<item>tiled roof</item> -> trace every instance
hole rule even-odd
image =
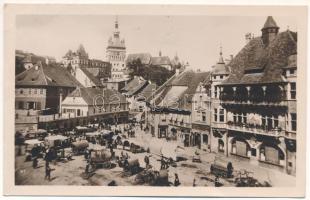
[[[158,57],[151,57],[151,64],[154,65],[171,65],[171,64],[170,60],[168,56],[162,56]]]
[[[148,53],[138,53],[136,54],[128,54],[126,61],[126,63],[129,63],[133,61],[134,60],[140,59],[141,63],[145,65],[151,64],[150,63],[151,59],[151,55]]]
[[[173,86],[183,86],[188,87],[182,93],[179,97],[179,103],[178,101],[179,107],[180,109],[189,110],[191,109],[191,101],[193,97],[200,82],[204,82],[207,78],[208,80],[211,72],[202,72],[186,71],[178,76],[171,82],[170,86],[167,86],[163,92],[164,95],[161,99],[162,99],[166,98],[164,96],[167,95]],[[158,104],[161,102],[155,102]]]
[[[287,69],[292,68],[297,68],[297,55],[296,54],[294,55],[289,56],[288,61],[288,62],[287,66],[283,67]]]
[[[268,16],[268,17],[264,25],[263,29],[268,28],[274,28],[274,27],[278,28],[278,27],[272,16]]]
[[[81,71],[83,71],[86,76],[97,86],[102,86],[102,84],[100,80],[98,79],[100,78],[95,77],[92,73],[85,68],[84,67],[80,67]]]
[[[157,86],[156,84],[152,83],[149,84],[145,87],[143,89],[140,94],[140,95],[145,97],[145,99],[149,99],[147,98],[151,97],[152,93],[156,90]]]
[[[141,77],[133,77],[135,78],[131,80],[122,90],[124,92],[129,95],[134,95],[140,91],[145,87],[148,82]]]
[[[219,75],[225,74],[229,74],[229,70],[227,66],[226,67],[225,63],[217,63],[216,65],[212,66],[212,74]]]
[[[283,82],[282,74],[283,68],[287,66],[289,61],[289,56],[297,54],[297,34],[293,32],[289,31],[285,31],[278,34],[275,39],[270,42],[265,48],[260,37],[257,37],[251,40],[234,58],[230,63],[229,66],[231,70],[231,73],[228,79],[221,84],[245,84],[266,83]],[[256,73],[251,73],[253,69]]]
[[[15,81],[17,86],[53,86],[70,87],[74,87],[81,86],[81,84],[64,68],[55,64],[46,65],[44,64],[40,64],[25,71],[17,75]]]
[[[107,104],[113,101],[119,100],[121,104],[122,103],[126,103],[126,98],[121,94],[115,90],[108,89],[104,88],[105,89],[99,88],[78,88],[68,95],[68,97],[81,97],[85,100],[88,105],[94,105],[94,103],[97,103],[97,105],[103,100],[98,97],[100,96],[104,98],[104,103]]]
[[[41,56],[39,56],[32,54],[27,54],[25,58],[24,58],[22,62],[26,63],[30,63],[35,64],[39,62],[43,63],[47,62],[46,61],[45,57]]]

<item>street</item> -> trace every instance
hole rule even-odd
[[[73,160],[61,162],[55,162],[50,165],[52,169],[50,181],[44,179],[45,173],[45,161],[39,158],[38,167],[34,169],[32,167],[32,162],[25,162],[25,155],[16,156],[16,185],[108,185],[112,180],[119,186],[137,185],[135,179],[136,175],[126,176],[121,168],[116,163],[114,167],[110,169],[97,169],[86,178],[84,171],[87,163],[83,155],[73,156]],[[295,182],[295,177],[286,174],[273,169],[263,167],[251,164],[249,161],[230,157],[228,158],[223,155],[217,155],[197,150],[200,155],[201,163],[191,162],[196,148],[194,147],[186,147],[186,151],[182,151],[186,160],[178,161],[176,166],[169,166],[168,171],[168,179],[171,186],[173,185],[175,177],[175,173],[178,174],[181,186],[192,186],[195,178],[195,186],[209,186],[214,187],[214,182],[215,176],[210,173],[210,167],[215,158],[232,162],[235,172],[242,169],[246,169],[247,171],[254,172],[253,177],[261,183],[268,182],[272,187],[279,186],[293,186]],[[151,136],[140,129],[140,125],[134,128],[136,135],[129,141],[139,144],[150,147],[150,153],[144,152],[135,154],[129,151],[123,150],[121,145],[114,149],[116,157],[120,155],[122,151],[128,154],[130,159],[139,159],[140,167],[145,168],[144,156],[148,155],[152,169],[159,171],[161,166],[160,157],[156,150],[159,145],[166,144],[166,146],[173,146],[173,142]],[[235,186],[233,179],[228,179],[220,178],[220,183],[225,187]]]

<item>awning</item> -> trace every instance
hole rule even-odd
[[[60,135],[51,135],[53,136],[49,136],[45,138],[46,141],[61,140],[66,140],[68,137]]]
[[[102,135],[102,133],[98,132],[89,132],[84,135],[88,136],[93,137]]]
[[[37,139],[32,139],[30,140],[26,140],[24,143],[28,145],[33,145],[42,143],[42,141],[40,141]]]

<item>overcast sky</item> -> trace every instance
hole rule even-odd
[[[260,36],[266,17],[229,17],[207,16],[118,16],[120,33],[121,37],[125,39],[127,50],[127,54],[134,53],[148,52],[157,57],[159,51],[172,58],[176,53],[181,60],[188,61],[192,69],[209,70],[211,66],[215,64],[218,59],[220,45],[222,45],[224,58],[228,58],[230,54],[236,55],[245,44],[245,34],[248,32],[254,33],[255,36]],[[21,16],[17,16],[16,23],[17,32],[16,39],[16,48],[22,50],[28,51],[40,55],[46,55],[55,57],[59,62],[68,49],[75,50],[78,48],[79,44],[83,44],[86,50],[89,54],[90,58],[105,60],[107,43],[109,38],[113,34],[114,26],[115,16],[95,15],[87,15],[83,16],[79,15],[25,15]],[[281,31],[287,30],[288,25],[290,30],[295,31],[297,30],[295,19],[290,17],[281,17],[273,16]]]

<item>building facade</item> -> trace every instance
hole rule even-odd
[[[296,98],[296,74],[297,34],[288,30],[283,32],[278,32],[279,28],[273,18],[269,15],[262,29],[262,33],[261,37],[257,37],[250,40],[247,44],[230,63],[231,73],[229,77],[219,85],[220,89],[220,106],[225,109],[223,120],[226,121],[226,126],[218,135],[223,141],[223,152],[228,156],[236,156],[245,158],[251,162],[270,167],[274,167],[291,174],[295,174],[296,166],[296,133],[297,129]]]
[[[62,67],[55,64],[53,66],[52,64],[48,65],[40,63],[29,69],[23,72],[16,76],[15,97],[15,108],[16,112],[19,116],[26,115],[36,115],[40,114],[44,110],[48,110],[53,113],[58,113],[60,110],[60,102],[71,92],[78,86],[80,86],[79,82],[68,72]]]
[[[100,87],[100,82],[110,78],[111,74],[111,67],[110,63],[95,59],[89,59],[88,53],[86,52],[84,47],[81,44],[78,49],[74,53],[71,49],[66,53],[61,62],[66,69],[85,87]]]
[[[98,115],[110,112],[128,111],[128,103],[123,95],[114,90],[98,88],[77,88],[64,99],[62,103],[62,114],[66,115],[71,115],[75,117]]]

